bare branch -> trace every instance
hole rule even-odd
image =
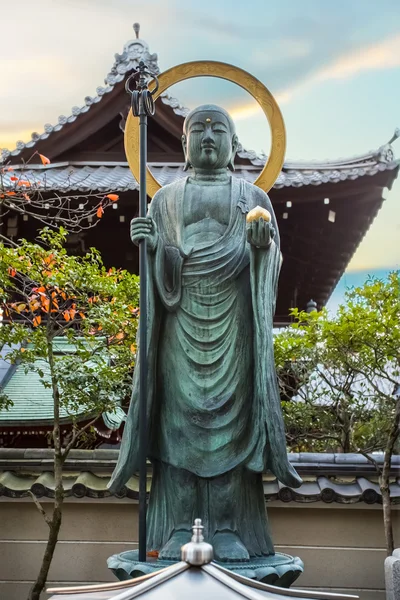
[[[64,448],[62,454],[62,459],[64,463],[70,451],[73,447],[81,435],[93,426],[98,419],[100,415],[96,415],[96,417],[79,429],[75,429],[70,441],[68,443]]]
[[[47,514],[39,501],[35,495],[31,490],[28,490],[28,493],[31,497],[35,505],[43,517],[46,523],[49,527],[50,528],[52,524],[52,521]]]

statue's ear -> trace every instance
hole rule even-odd
[[[228,168],[233,172],[235,170],[234,163],[235,156],[238,148],[238,137],[235,133],[232,138],[232,151],[231,158],[228,164]]]
[[[182,146],[185,157],[186,159],[187,153],[187,139],[185,134],[183,134],[181,138]]]
[[[184,169],[182,169],[186,172],[191,166],[190,162],[188,161],[187,154],[187,139],[185,134],[183,134],[181,138],[182,145],[184,154],[186,159]]]

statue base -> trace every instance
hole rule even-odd
[[[246,562],[229,563],[214,561],[219,565],[248,578],[260,581],[269,584],[288,589],[304,570],[304,565],[302,561],[299,557],[294,557],[281,553],[276,554],[260,558],[253,558]],[[173,562],[160,560],[153,558],[149,558],[147,562],[139,562],[138,557],[138,550],[132,550],[111,556],[107,561],[108,566],[119,580],[122,581],[145,575],[156,571],[174,564]]]

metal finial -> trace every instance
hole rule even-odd
[[[213,546],[204,541],[203,532],[203,528],[201,519],[196,519],[193,528],[192,526],[193,535],[190,542],[184,545],[181,550],[181,559],[189,564],[193,566],[199,566],[210,563],[213,559]]]
[[[201,519],[195,519],[195,520],[194,524],[192,528],[193,534],[191,541],[194,543],[200,543],[204,541],[204,537],[202,533],[204,529]]]
[[[135,33],[136,37],[136,39],[139,39],[140,25],[139,23],[134,23],[133,25],[133,29]]]

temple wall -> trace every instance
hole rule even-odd
[[[362,600],[384,600],[384,560],[386,556],[383,529],[381,506],[361,503],[348,505],[317,503],[303,504],[274,501],[267,504],[276,550],[300,556],[305,564],[305,572],[298,581],[298,587],[315,588],[359,594]],[[109,555],[137,547],[137,505],[130,499],[119,500],[112,498],[91,500],[85,499],[67,499],[64,510],[64,520],[48,583],[67,585],[112,581],[114,577],[107,569],[106,560]],[[1,497],[0,505],[0,600],[25,600],[31,583],[38,572],[47,534],[47,525],[30,499],[14,499]],[[395,539],[400,540],[400,507],[394,507]],[[50,506],[47,498],[42,504]]]

